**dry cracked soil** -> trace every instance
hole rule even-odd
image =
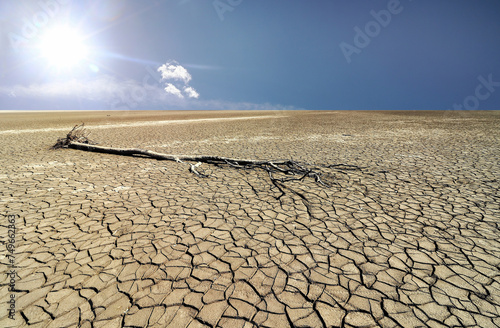
[[[208,112],[90,112],[0,113],[0,200],[1,230],[0,327],[232,327],[500,327],[500,112],[353,112],[332,111]],[[195,176],[186,163],[86,152],[72,149],[48,150],[57,139],[83,120],[95,141],[104,146],[140,148],[175,154],[206,154],[240,158],[269,159],[289,159],[321,166],[326,187],[309,178],[283,182],[284,196],[265,171],[204,164],[198,168],[209,177]]]

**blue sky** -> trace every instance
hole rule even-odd
[[[117,0],[1,0],[0,8],[0,110],[68,109],[282,109],[339,110],[362,109],[390,110],[409,109],[500,109],[500,2],[496,0],[365,0]],[[48,40],[50,33],[57,36],[51,44]]]

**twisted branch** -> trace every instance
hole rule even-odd
[[[58,138],[57,142],[50,148],[53,149],[68,148],[69,144],[74,142],[78,143],[87,144],[98,144],[92,141],[88,138],[92,132],[87,132],[84,126],[84,122],[82,124],[74,126],[71,131],[69,131],[65,138]]]

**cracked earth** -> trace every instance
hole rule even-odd
[[[1,247],[0,327],[351,327],[500,327],[500,114],[496,112],[188,112],[0,113],[0,175]],[[180,163],[71,150],[47,150],[61,136],[85,120],[94,140],[105,146],[143,148],[173,154],[207,154],[238,158],[287,159],[311,163],[357,165],[361,171],[342,165],[330,171],[328,188],[308,180],[287,182],[286,195],[279,197],[280,193],[264,172],[203,164],[199,169],[210,176],[204,179],[188,172],[189,166]],[[8,260],[6,256],[7,215],[16,215],[15,284],[16,319],[8,319]]]

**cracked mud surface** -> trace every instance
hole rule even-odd
[[[420,327],[500,327],[500,116],[498,112],[280,112],[183,112],[117,112],[0,114],[0,210],[2,215],[16,215],[16,321],[7,318],[7,264],[5,246],[1,244],[0,326],[5,327]],[[200,178],[188,172],[188,166],[177,163],[70,150],[48,151],[56,139],[81,121],[87,122],[93,138],[105,146],[145,148],[166,153],[207,154],[239,158],[288,159],[313,163],[358,165],[363,170],[333,169],[328,189],[308,180],[287,183],[290,190],[283,198],[264,172],[239,170],[203,164],[200,168],[211,177]],[[127,126],[127,122],[181,119],[222,118],[191,123]],[[6,236],[6,223],[2,216],[1,235]],[[91,129],[108,123],[122,126]],[[243,115],[249,119],[226,120]]]

